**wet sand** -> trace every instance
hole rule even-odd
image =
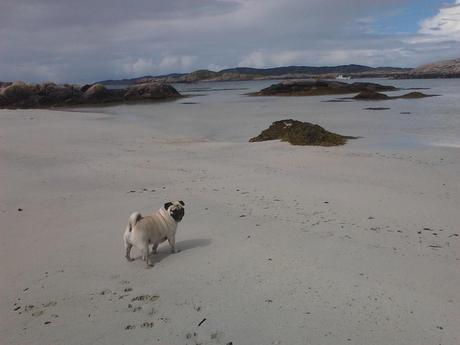
[[[167,117],[160,131],[139,121],[123,121],[108,114],[48,111],[0,111],[1,238],[0,247],[0,331],[3,344],[334,344],[457,344],[460,340],[460,211],[460,149],[437,147],[371,149],[352,144],[333,148],[299,147],[277,142],[251,143],[207,140],[188,134],[187,127],[181,126],[181,135],[167,131]],[[177,254],[170,254],[167,244],[162,245],[151,269],[146,269],[136,250],[134,263],[125,261],[122,235],[131,211],[152,212],[169,200],[184,199],[187,213],[177,232]],[[262,129],[269,124],[261,119]]]

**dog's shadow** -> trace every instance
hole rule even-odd
[[[155,264],[161,261],[171,255],[180,255],[182,252],[196,248],[203,247],[207,246],[211,244],[211,239],[192,239],[186,240],[176,242],[176,254],[171,253],[170,247],[167,241],[163,242],[158,249],[158,254],[150,254],[150,259],[151,257],[153,263]],[[137,257],[136,259],[141,259],[141,257]]]

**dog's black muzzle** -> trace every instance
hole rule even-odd
[[[183,208],[181,208],[179,209],[173,210],[171,213],[171,215],[176,222],[180,222],[184,216],[185,212]]]

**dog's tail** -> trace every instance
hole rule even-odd
[[[129,220],[128,226],[129,232],[131,232],[133,227],[138,221],[142,219],[142,215],[138,212],[135,212],[130,215]]]

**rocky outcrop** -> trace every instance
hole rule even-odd
[[[0,108],[31,108],[54,107],[104,104],[130,102],[161,100],[182,97],[176,89],[169,85],[163,84],[143,84],[134,86],[127,89],[109,89],[100,84],[88,85],[81,87],[73,85],[59,85],[52,83],[47,83],[34,85],[21,82],[17,82],[1,87],[0,88]]]
[[[2,100],[6,101],[5,100],[17,103],[23,102],[33,96],[36,88],[19,81],[7,86],[1,90],[0,95],[2,96]]]
[[[175,88],[170,85],[166,84],[146,83],[129,87],[124,95],[124,99],[127,101],[150,100],[155,99],[159,99],[176,98],[181,96],[179,92]]]
[[[378,91],[394,91],[398,89],[396,87],[383,85],[372,83],[357,82],[353,83],[348,83],[335,81],[317,80],[312,80],[310,81],[305,81],[287,82],[274,84],[253,94],[256,96],[312,96],[319,95],[342,94],[347,94],[365,91],[377,92]]]
[[[412,99],[416,99],[420,98],[433,97],[437,95],[430,95],[419,92],[410,92],[410,93],[395,97],[392,98]]]
[[[290,119],[278,121],[273,122],[271,126],[256,137],[250,139],[249,142],[258,142],[272,140],[277,140],[286,141],[294,145],[334,146],[346,144],[347,139],[352,139],[355,137],[344,136],[330,132],[318,125]]]
[[[429,95],[419,92],[411,92],[403,95],[397,96],[391,96],[373,91],[362,91],[357,95],[353,97],[353,99],[358,100],[380,100],[403,99],[416,99],[437,96],[435,95]]]
[[[56,104],[61,104],[66,105],[74,103],[72,102],[77,102],[79,98],[81,98],[82,94],[80,90],[77,86],[68,85],[62,86],[52,83],[47,83],[38,85],[38,90],[33,98],[36,104],[43,106],[52,106]]]
[[[110,97],[111,93],[110,92],[104,85],[100,84],[95,84],[91,86],[83,93],[83,95],[84,99],[89,100],[93,100],[97,102],[102,102],[106,99]]]
[[[369,90],[364,90],[366,91],[361,91],[358,95],[354,96],[353,99],[362,100],[383,100],[391,98],[385,94]]]

